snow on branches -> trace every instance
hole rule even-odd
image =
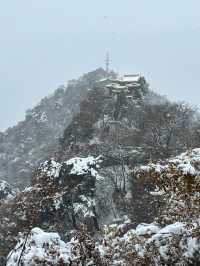
[[[194,149],[176,157],[163,161],[159,161],[155,163],[150,162],[147,166],[143,166],[135,169],[134,174],[138,179],[148,179],[152,181],[155,187],[154,191],[149,193],[154,196],[162,199],[163,203],[163,207],[161,208],[161,212],[158,218],[159,222],[166,224],[173,223],[177,221],[188,222],[192,222],[199,217],[200,209],[200,149]]]

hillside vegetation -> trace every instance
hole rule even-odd
[[[199,113],[187,104],[172,102],[152,91],[145,78],[140,75],[126,76],[119,80],[113,72],[107,73],[101,69],[86,74],[78,80],[70,82],[67,88],[60,88],[51,96],[45,99],[31,111],[27,112],[26,120],[15,127],[2,134],[0,146],[1,152],[0,163],[1,177],[7,180],[0,183],[0,213],[1,217],[0,232],[0,253],[3,263],[8,266],[55,265],[59,266],[100,265],[117,265],[121,266],[138,265],[198,265],[200,261],[199,202],[200,128]],[[6,181],[19,186],[20,190],[11,186]]]

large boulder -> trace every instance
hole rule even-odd
[[[24,265],[29,266],[36,265],[40,266],[49,265],[61,266],[66,265],[71,265],[71,257],[72,257],[70,244],[67,244],[62,241],[57,233],[49,233],[45,232],[39,228],[33,228],[30,232],[26,234],[22,234],[18,241],[16,246],[9,254],[7,258],[7,262],[6,266],[13,266]]]
[[[86,224],[89,230],[93,232],[99,229],[98,218],[97,219],[95,196],[95,185],[97,180],[101,178],[98,173],[98,168],[100,167],[101,159],[100,157],[94,158],[93,156],[84,158],[76,157],[62,163],[60,163],[52,159],[41,164],[37,172],[32,180],[31,186],[27,187],[14,198],[11,202],[3,204],[0,211],[2,218],[0,226],[1,248],[3,256],[15,243],[15,238],[18,232],[25,232],[35,227],[39,227],[46,230],[52,230],[59,233],[64,240],[69,240],[69,232],[74,229],[79,229],[81,224]]]

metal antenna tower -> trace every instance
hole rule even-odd
[[[109,73],[110,61],[110,57],[108,51],[106,54],[105,64],[106,62],[106,69],[107,75]]]

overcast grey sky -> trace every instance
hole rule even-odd
[[[0,131],[15,124],[24,117],[25,110],[33,106],[43,97],[54,91],[56,87],[69,79],[76,78],[83,73],[90,71],[100,66],[104,66],[105,52],[109,51],[111,58],[111,67],[120,73],[127,73],[142,72],[154,90],[168,96],[172,99],[186,100],[198,106],[200,94],[200,18],[199,14],[200,6],[200,0],[169,0],[165,1],[157,0],[20,0],[0,0]]]

